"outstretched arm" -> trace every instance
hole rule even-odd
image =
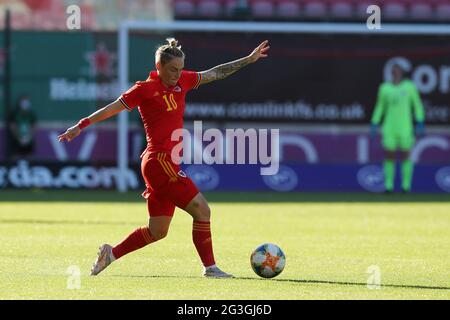
[[[87,118],[84,119],[74,126],[67,129],[66,132],[58,136],[59,143],[65,140],[69,142],[79,135],[81,132],[82,128],[79,128],[82,121],[89,124],[93,124],[104,120],[113,116],[121,111],[126,109],[118,99],[110,104],[105,107],[100,109],[93,113]],[[81,125],[83,127],[84,124]]]
[[[201,80],[200,84],[208,83],[216,80],[220,80],[225,78],[239,70],[247,65],[255,62],[261,58],[268,57],[267,52],[270,47],[268,44],[268,39],[260,44],[257,48],[255,48],[251,54],[247,56],[240,59],[236,60],[223,64],[217,66],[208,70],[200,72],[201,76]]]

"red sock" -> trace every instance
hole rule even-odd
[[[112,252],[115,258],[118,259],[122,256],[136,250],[141,248],[155,241],[149,230],[148,226],[144,226],[137,229],[130,234],[123,240],[112,249]]]
[[[192,235],[195,246],[204,266],[207,267],[215,264],[214,256],[213,254],[211,234],[210,227],[210,221],[193,221],[193,230]]]

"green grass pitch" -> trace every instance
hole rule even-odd
[[[96,256],[97,247],[104,242],[115,244],[135,228],[147,223],[146,207],[137,192],[121,195],[110,192],[89,192],[49,191],[19,192],[1,190],[0,198],[0,299],[228,299],[450,299],[450,197],[446,195],[395,195],[391,196],[360,194],[276,194],[272,193],[234,194],[207,194],[213,214],[212,227],[216,261],[222,269],[235,275],[237,279],[206,279],[201,276],[201,265],[191,239],[191,217],[177,209],[167,238],[126,256],[115,262],[97,277],[89,277],[89,270]],[[249,256],[253,249],[263,242],[276,243],[285,251],[287,259],[286,268],[278,277],[270,280],[257,278],[249,264]],[[369,272],[378,268],[381,286],[377,289],[374,274]]]

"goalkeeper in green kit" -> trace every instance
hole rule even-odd
[[[393,193],[394,185],[396,156],[396,152],[400,150],[401,164],[402,188],[403,192],[410,192],[414,165],[410,159],[410,152],[415,143],[415,136],[422,136],[424,133],[424,109],[417,88],[413,82],[403,78],[403,70],[400,65],[396,64],[392,69],[393,82],[382,82],[378,92],[378,97],[371,121],[371,137],[374,138],[377,133],[378,125],[382,122],[382,144],[384,151],[384,159],[383,168],[385,179],[385,193]],[[417,124],[414,126],[414,119]]]

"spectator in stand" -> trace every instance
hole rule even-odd
[[[29,96],[24,95],[19,98],[15,108],[10,115],[9,126],[11,141],[11,151],[13,161],[20,159],[29,158],[32,156],[34,149],[36,116],[31,107],[31,101]]]

